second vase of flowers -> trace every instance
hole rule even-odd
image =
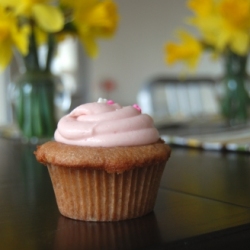
[[[174,42],[168,42],[166,45],[166,62],[170,65],[180,62],[184,63],[188,68],[194,71],[200,60],[202,53],[206,51],[211,54],[211,59],[223,58],[225,61],[223,76],[224,82],[224,92],[221,101],[221,114],[230,125],[242,124],[247,122],[249,117],[249,94],[245,87],[248,80],[246,71],[247,65],[247,60],[250,48],[250,0],[208,0],[204,1],[198,0],[188,0],[187,5],[193,14],[188,20],[188,24],[196,28],[199,35],[193,35],[186,31],[180,31],[179,34],[180,41],[176,43]]]

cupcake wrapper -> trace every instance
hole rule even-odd
[[[82,169],[63,167],[53,165],[49,165],[48,168],[55,194],[58,207],[61,214],[65,216],[73,219],[89,221],[115,221],[129,219],[139,217],[148,213],[153,210],[161,177],[166,163],[162,163],[154,166],[133,169],[120,174],[113,173],[111,174],[101,170]]]

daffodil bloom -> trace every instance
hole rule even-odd
[[[217,2],[219,1],[213,0],[192,0],[188,1],[188,7],[193,11],[195,15],[191,18],[188,19],[188,23],[197,27],[206,43],[211,45],[215,45],[217,42],[218,33],[222,32],[221,31],[220,25],[221,19],[219,15],[218,14],[218,9]]]
[[[0,5],[0,70],[3,71],[10,62],[12,58],[13,54],[12,49],[13,51],[13,47],[16,47],[19,52],[25,56],[28,52],[28,43],[29,29],[25,26],[18,28],[17,22],[18,22],[15,16],[8,12]]]
[[[250,26],[250,1],[248,0],[236,0],[238,1],[230,0],[222,0],[220,4],[219,5],[219,14],[232,26],[239,29],[245,29],[249,30]]]
[[[182,61],[191,69],[194,69],[200,57],[202,50],[202,45],[198,42],[196,38],[195,38],[189,34],[183,31],[180,31],[179,34],[181,41],[179,44],[176,44],[171,42],[166,45],[166,62],[171,65],[176,63]]]
[[[90,0],[88,1],[82,1],[82,4],[78,4],[77,9],[74,9],[74,22],[81,41],[85,47],[89,55],[93,57],[97,55],[98,51],[98,47],[96,43],[96,39],[101,38],[107,38],[112,36],[116,30],[118,19],[117,9],[115,4],[109,0],[102,1]]]
[[[64,24],[64,19],[63,14],[60,9],[52,5],[53,1],[51,0],[0,0],[0,5],[10,8],[17,16],[21,16],[34,19],[38,26],[42,29],[47,32],[54,32],[58,31],[62,29]]]
[[[218,10],[219,14],[221,17],[220,28],[220,32],[217,38],[217,46],[220,50],[224,50],[227,46],[234,52],[240,55],[245,55],[248,51],[250,40],[250,0],[236,0],[238,1],[230,0],[223,0],[219,3]]]
[[[39,69],[39,60],[37,60],[38,48],[42,43],[47,43],[48,47],[48,53],[50,56],[54,49],[55,37],[57,38],[57,42],[67,35],[79,37],[89,55],[94,57],[98,52],[98,47],[96,41],[99,38],[107,38],[113,35],[117,27],[118,17],[116,5],[110,0],[83,0],[79,1],[65,0],[58,1],[52,0],[0,0],[0,6],[1,10],[0,17],[0,49],[1,55],[0,60],[0,64],[2,68],[6,67],[10,61],[12,56],[12,47],[16,47],[24,57],[27,62],[29,57],[34,59]]]
[[[209,16],[213,13],[215,5],[214,0],[189,0],[187,4],[190,9],[198,16],[202,17]]]
[[[247,53],[250,41],[250,0],[203,0],[190,0],[188,3],[189,8],[194,12],[195,16],[190,19],[190,23],[196,26],[200,31],[202,35],[204,40],[209,44],[213,46],[220,53],[228,48],[237,54],[241,55],[245,55]]]

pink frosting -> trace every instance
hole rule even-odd
[[[69,115],[62,117],[58,124],[55,134],[55,141],[73,145],[88,146],[114,147],[119,146],[129,146],[144,145],[156,142],[159,138],[159,134],[157,130],[154,126],[152,118],[146,114],[142,114],[139,108],[131,106],[122,107],[118,104],[111,101],[111,100],[104,103],[95,102],[82,105],[73,110]]]

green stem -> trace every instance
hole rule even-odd
[[[53,35],[54,34],[49,33],[48,35],[48,39],[47,43],[48,47],[47,58],[45,67],[45,71],[50,72],[51,65],[54,54],[55,48],[55,39]]]
[[[29,42],[29,51],[28,55],[24,57],[24,61],[26,66],[26,69],[27,71],[38,70],[40,69],[38,55],[38,50],[37,45],[34,28],[32,24],[31,27],[31,32]]]
[[[17,84],[18,84],[17,88],[19,92],[15,107],[18,119],[17,121],[20,129],[25,137],[30,138],[35,137],[39,138],[48,137],[52,137],[56,127],[54,102],[55,88],[54,76],[50,73],[50,69],[55,49],[55,42],[53,34],[48,34],[48,50],[45,68],[41,70],[39,63],[37,44],[33,25],[30,36],[29,51],[28,55],[24,59],[26,68],[26,72],[22,75]]]
[[[34,120],[32,121],[33,123],[33,133],[38,136],[42,136],[43,134],[42,117],[40,111],[41,113],[42,106],[41,108],[41,103],[39,99],[40,95],[40,90],[38,88],[34,88],[32,96],[33,106],[33,111],[32,116]]]
[[[29,138],[34,137],[42,138],[47,137],[52,137],[56,127],[55,114],[54,99],[55,85],[53,76],[49,73],[42,71],[32,71],[30,72],[28,71],[22,75],[17,84],[19,94],[16,100],[16,105],[15,107],[18,119],[17,121],[23,135]]]
[[[32,113],[33,104],[32,101],[32,87],[28,84],[26,84],[22,90],[23,92],[24,105],[23,108],[25,110],[23,120],[23,130],[25,134],[29,137],[32,135],[33,131],[32,126],[33,128],[32,123],[33,123],[32,118],[33,118]]]
[[[40,94],[40,104],[42,105],[41,109],[42,111],[43,123],[44,133],[47,133],[53,135],[56,124],[55,122],[54,107],[54,86],[53,81],[49,81],[48,83],[47,81],[47,85],[45,84],[42,86]]]

